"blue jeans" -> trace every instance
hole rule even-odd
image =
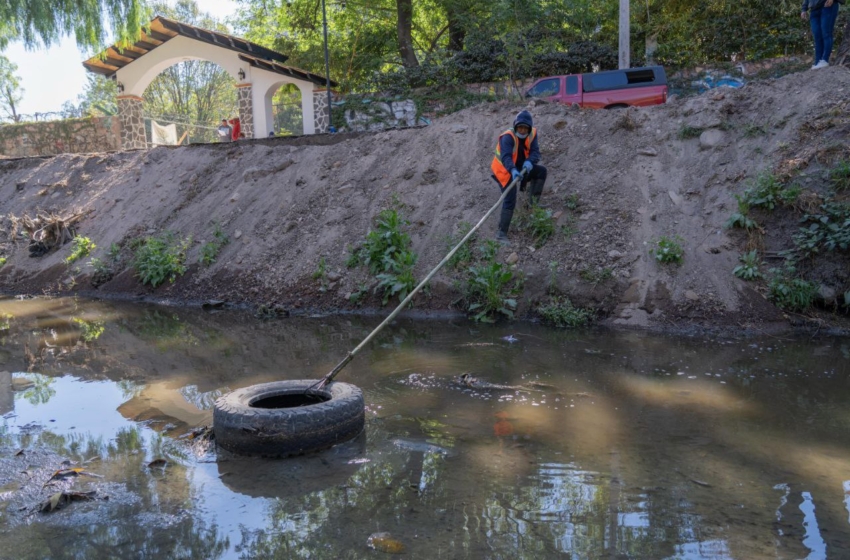
[[[814,61],[816,65],[820,60],[829,61],[833,46],[833,35],[834,27],[838,12],[839,4],[835,0],[832,6],[811,10],[809,16],[815,47],[815,56]]]

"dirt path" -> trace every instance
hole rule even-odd
[[[394,204],[403,210],[418,260],[416,272],[420,278],[447,252],[447,239],[462,221],[474,223],[499,196],[488,170],[496,136],[508,126],[522,105],[488,104],[451,115],[426,128],[299,139],[286,139],[108,154],[74,155],[0,162],[0,205],[3,213],[0,254],[9,260],[0,270],[0,290],[11,293],[91,291],[199,301],[211,298],[254,304],[276,304],[285,309],[352,309],[348,295],[376,282],[364,268],[347,269],[349,247],[362,241],[380,210]],[[840,67],[751,84],[740,90],[716,92],[647,109],[623,111],[587,111],[542,103],[530,107],[540,134],[543,162],[551,170],[544,197],[556,214],[560,232],[537,251],[527,235],[513,232],[514,245],[498,254],[503,261],[516,252],[516,267],[527,276],[518,312],[530,314],[545,295],[554,261],[558,287],[578,305],[594,306],[610,324],[642,327],[685,324],[755,326],[785,322],[788,318],[751,285],[731,275],[748,240],[722,226],[736,207],[733,195],[743,191],[746,181],[764,170],[774,171],[805,152],[804,176],[816,177],[823,164],[805,132],[814,119],[840,106],[850,90],[850,73]],[[86,211],[77,231],[98,245],[92,256],[105,260],[111,244],[123,247],[123,259],[113,277],[94,288],[88,258],[66,266],[70,245],[40,258],[29,258],[25,239],[11,239],[9,216],[33,215],[38,209],[63,213]],[[135,238],[171,231],[179,238],[191,237],[187,275],[153,290],[139,284],[130,265],[130,246]],[[429,295],[416,299],[417,309],[446,310],[459,296],[460,271],[437,276]],[[680,236],[685,258],[680,266],[658,265],[648,251],[661,236]],[[232,239],[210,267],[197,264],[204,244],[211,241],[216,222]],[[830,130],[831,142],[847,142],[847,128]],[[322,258],[327,266],[323,283],[313,278]],[[364,308],[380,307],[380,298],[370,295],[361,303]],[[850,289],[839,280],[822,279],[834,290]],[[484,237],[494,234],[498,213],[485,227]]]

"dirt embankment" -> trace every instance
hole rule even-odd
[[[426,128],[368,134],[273,140],[107,154],[75,155],[0,162],[0,206],[3,212],[0,254],[9,260],[0,270],[0,290],[8,293],[81,292],[151,296],[182,300],[216,299],[257,304],[275,304],[287,309],[352,309],[349,294],[376,283],[365,268],[346,268],[350,247],[362,241],[379,211],[393,204],[402,209],[418,260],[415,273],[421,278],[447,251],[446,237],[457,233],[460,222],[476,223],[500,194],[488,171],[497,135],[509,126],[522,105],[486,104],[447,117]],[[608,323],[635,326],[702,324],[753,327],[790,318],[764,298],[765,284],[743,282],[731,274],[742,251],[755,245],[765,249],[765,242],[724,227],[748,181],[763,171],[789,173],[805,187],[816,189],[827,165],[846,152],[848,127],[846,118],[850,73],[840,67],[750,84],[740,90],[723,90],[646,109],[622,111],[589,111],[542,103],[531,106],[549,176],[543,199],[557,215],[558,233],[536,251],[527,233],[513,231],[511,247],[500,249],[499,259],[512,261],[526,276],[519,312],[530,314],[547,296],[554,266],[557,288],[577,304],[596,307]],[[67,266],[70,244],[38,258],[30,258],[25,237],[11,235],[11,217],[32,216],[39,210],[61,213],[86,212],[76,229],[98,246],[91,256],[110,262],[107,252],[114,243],[123,249],[113,277],[94,288],[88,258]],[[185,275],[154,290],[139,283],[130,264],[132,240],[166,231],[191,239]],[[429,293],[415,300],[419,309],[445,310],[461,297],[462,270],[438,274]],[[680,236],[685,258],[680,265],[662,265],[648,252],[662,236]],[[813,280],[840,294],[847,289],[847,254],[838,252],[829,256],[836,265]],[[198,264],[203,246],[212,239],[217,223],[231,238],[211,266]],[[789,229],[798,217],[786,212],[762,219],[784,221]],[[811,124],[833,113],[838,120],[818,131]],[[494,235],[499,212],[484,226],[481,238]],[[380,297],[370,294],[360,305],[379,308]],[[321,282],[313,278],[323,258],[327,270]],[[840,321],[840,315],[821,313],[820,319]],[[790,240],[776,238],[777,249]]]

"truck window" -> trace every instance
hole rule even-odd
[[[557,95],[560,89],[560,78],[553,78],[540,81],[529,90],[526,95],[528,97],[547,97]]]
[[[654,81],[654,74],[652,69],[643,69],[639,70],[631,71],[626,71],[627,83],[630,84],[646,83],[650,83]]]
[[[578,93],[578,76],[566,76],[566,95],[574,95]]]

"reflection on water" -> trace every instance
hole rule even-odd
[[[369,534],[386,531],[404,544],[410,558],[573,558],[721,559],[850,557],[850,387],[850,354],[847,340],[674,338],[627,332],[554,332],[531,325],[481,326],[464,321],[438,323],[399,321],[341,374],[365,391],[368,419],[365,435],[321,454],[281,461],[248,459],[209,449],[191,438],[192,429],[210,422],[213,400],[231,389],[276,379],[296,379],[322,376],[372,329],[377,320],[317,318],[259,322],[246,315],[50,299],[0,302],[0,522],[1,558],[370,558],[379,553],[365,548]],[[102,478],[79,476],[68,483],[75,490],[97,489],[98,499],[45,515],[35,506],[56,488],[43,485],[66,461]],[[467,387],[455,379],[465,371],[492,385],[489,389]],[[148,467],[153,459],[167,459],[166,467]]]

